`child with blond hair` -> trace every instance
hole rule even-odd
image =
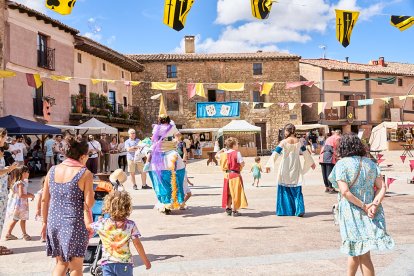
[[[110,218],[101,218],[96,222],[90,224],[88,228],[96,231],[99,235],[102,242],[103,250],[101,262],[103,270],[103,275],[123,275],[127,276],[133,275],[133,262],[132,255],[130,251],[130,241],[132,241],[147,270],[151,268],[151,264],[147,257],[144,249],[139,237],[141,236],[136,225],[133,221],[128,219],[132,211],[132,204],[130,195],[125,191],[113,191],[105,197],[103,211],[104,214],[108,214]]]
[[[253,174],[254,181],[252,185],[253,187],[256,183],[256,188],[257,186],[258,188],[261,177],[261,173],[263,173],[263,171],[260,163],[261,159],[260,157],[256,157],[255,160],[255,162],[251,169],[251,171]]]

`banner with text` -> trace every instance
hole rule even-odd
[[[196,105],[197,114],[196,112],[196,118],[201,119],[212,118],[210,119],[223,118],[235,118],[240,117],[240,102],[198,102]]]

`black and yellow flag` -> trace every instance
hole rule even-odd
[[[409,28],[414,25],[414,16],[391,16],[391,25],[397,28],[401,31],[403,31]]]
[[[270,13],[272,6],[272,0],[251,0],[252,15],[256,18],[261,19],[267,19]]]
[[[357,21],[359,16],[359,12],[355,11],[339,10],[335,10],[336,12],[336,32],[337,40],[345,47],[346,47],[350,44],[350,40],[353,29]]]
[[[164,15],[164,24],[165,24],[177,31],[179,31],[183,29],[185,25],[187,15],[188,15],[194,2],[194,0],[165,0]]]
[[[74,6],[76,2],[76,0],[46,0],[46,4],[45,2],[46,7],[58,13],[63,15],[67,15],[71,13]]]

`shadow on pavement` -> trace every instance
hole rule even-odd
[[[187,217],[196,217],[209,215],[223,213],[226,211],[223,208],[215,206],[206,206],[208,207],[202,206],[193,206],[189,205],[189,209],[188,209],[182,213],[181,213],[184,218]]]
[[[152,205],[139,205],[133,206],[133,208],[131,209],[136,210],[147,210],[154,209],[154,205],[156,204]]]
[[[201,236],[210,235],[208,234],[171,234],[167,235],[160,235],[145,237],[140,238],[141,241],[163,241],[167,240],[183,238],[197,236]]]
[[[241,217],[249,217],[254,218],[270,216],[275,216],[276,214],[275,212],[271,211],[264,211],[256,213],[243,213],[243,210],[241,210]]]
[[[325,211],[323,212],[311,212],[305,213],[304,218],[308,218],[312,217],[321,216],[331,215],[332,217],[332,212],[330,211]]]
[[[182,255],[161,255],[147,254],[148,259],[152,262],[162,261],[178,257],[180,258],[184,258],[184,256]],[[134,266],[142,266],[143,264],[141,258],[138,256],[140,255],[135,255],[134,254],[133,259]]]
[[[206,193],[204,194],[193,194],[192,196],[196,197],[199,196],[213,196],[220,195],[222,194],[214,193],[210,194]]]
[[[41,252],[43,251],[46,252],[46,249],[45,245],[42,245],[38,246],[30,247],[12,248],[8,248],[12,250],[14,254],[22,254],[26,253]]]
[[[239,230],[259,230],[274,229],[281,228],[285,226],[265,226],[261,227],[260,226],[256,227],[237,227],[232,229]]]
[[[197,186],[191,186],[190,189],[193,190],[211,189],[221,189],[224,187],[220,186],[201,186],[195,185]]]

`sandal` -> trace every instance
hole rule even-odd
[[[0,246],[0,256],[4,255],[8,255],[13,254],[13,251],[3,246]]]
[[[24,234],[23,237],[24,240],[27,241],[31,241],[32,240],[31,236],[27,235],[29,234]]]
[[[15,236],[11,234],[10,235],[6,235],[5,240],[8,241],[14,240],[18,240],[19,239]]]
[[[237,211],[233,211],[233,215],[232,213],[233,217],[235,217],[242,216],[240,215],[242,214]]]
[[[230,216],[232,215],[232,209],[231,208],[227,208],[226,211],[227,215]]]

